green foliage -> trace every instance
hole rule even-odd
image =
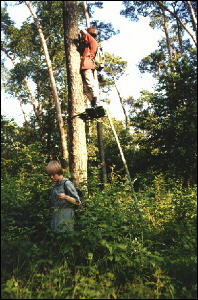
[[[157,171],[165,172],[170,176],[181,177],[185,183],[196,183],[196,139],[196,132],[197,128],[196,123],[197,119],[196,106],[197,93],[196,70],[196,59],[193,48],[190,55],[180,56],[165,68],[160,76],[158,86],[155,93],[150,93],[142,92],[142,97],[133,103],[131,114],[131,120],[133,125],[137,128],[136,132],[142,135],[138,141],[142,151],[149,153],[149,164],[147,164],[147,168]]]
[[[2,247],[3,261],[2,295],[4,299],[72,299],[88,298],[95,299],[103,298],[132,299],[169,299],[196,298],[196,256],[195,252],[196,242],[196,189],[191,187],[184,189],[179,182],[165,181],[162,175],[157,177],[137,194],[138,208],[134,201],[129,185],[114,173],[111,179],[111,184],[106,184],[102,191],[99,186],[97,176],[89,180],[89,193],[85,199],[86,207],[82,210],[76,210],[76,225],[74,234],[54,234],[49,230],[50,214],[48,196],[50,181],[38,167],[36,172],[29,172],[25,165],[16,176],[4,176],[2,186]]]
[[[134,164],[130,170],[132,174],[140,174],[150,171],[167,173],[167,177],[177,178],[181,178],[185,185],[196,182],[197,177],[196,162],[197,152],[196,147],[197,115],[196,111],[197,107],[197,64],[196,49],[191,45],[195,41],[192,34],[184,36],[185,26],[191,27],[192,31],[196,32],[193,20],[191,16],[192,11],[196,15],[197,5],[195,1],[189,2],[167,1],[163,2],[157,1],[123,1],[124,8],[120,13],[132,21],[138,21],[140,16],[149,17],[151,28],[160,28],[165,33],[164,37],[159,43],[159,48],[140,61],[139,66],[140,72],[150,72],[158,81],[153,93],[142,91],[142,96],[137,100],[129,101],[131,125],[136,129],[133,137],[137,142],[139,149],[135,154],[133,158]],[[191,37],[191,41],[185,40],[186,36]]]

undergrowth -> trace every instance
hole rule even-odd
[[[180,182],[165,182],[162,176],[156,176],[152,184],[136,192],[138,203],[135,202],[129,186],[125,183],[116,178],[102,190],[93,182],[90,188],[91,192],[84,200],[86,206],[76,210],[76,217],[75,232],[69,234],[63,233],[55,234],[50,231],[50,213],[48,195],[49,184],[41,177],[33,178],[23,177],[4,180],[2,187],[2,299],[176,299],[196,299],[196,187],[183,188]]]

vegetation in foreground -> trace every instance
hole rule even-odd
[[[90,192],[83,201],[87,204],[81,209],[76,209],[76,230],[74,234],[54,234],[49,230],[50,214],[48,197],[49,181],[41,174],[26,174],[21,171],[19,176],[10,178],[6,177],[2,186],[2,299],[9,299],[171,299],[196,299],[196,187],[183,188],[180,182],[165,182],[162,175],[156,176],[151,185],[142,185],[136,195],[139,203],[135,202],[129,186],[116,175],[112,176],[112,184],[107,184],[102,191],[98,188],[97,180],[93,180],[89,187]]]

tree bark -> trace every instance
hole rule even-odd
[[[26,5],[29,9],[32,16],[34,20],[35,24],[40,36],[41,42],[44,52],[48,68],[50,79],[52,92],[55,105],[57,114],[57,118],[60,132],[62,149],[63,153],[63,158],[66,162],[68,159],[67,140],[66,132],[64,126],[63,118],[62,117],[61,108],[59,100],[54,76],[53,71],[52,65],[48,50],[47,45],[41,26],[40,22],[34,12],[29,2],[28,1],[24,1]]]
[[[64,32],[65,47],[66,63],[67,74],[68,94],[68,110],[69,118],[68,116],[69,134],[69,157],[70,171],[74,182],[78,187],[78,184],[87,181],[87,148],[86,144],[85,123],[77,114],[81,113],[85,111],[85,107],[83,91],[83,87],[82,80],[80,72],[80,55],[77,50],[78,38],[78,20],[77,1],[63,1],[63,10]]]

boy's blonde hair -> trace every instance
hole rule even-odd
[[[55,160],[51,160],[53,161],[50,161],[46,167],[46,169],[45,169],[47,174],[49,175],[54,174],[52,175],[57,174],[62,175],[63,173],[62,167],[61,166],[59,162]]]

